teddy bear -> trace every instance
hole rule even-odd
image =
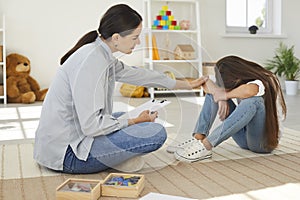
[[[7,86],[7,101],[10,103],[33,103],[36,101],[43,101],[47,93],[48,89],[41,90],[38,82],[34,78],[30,76],[30,72],[31,68],[30,61],[27,57],[16,53],[12,53],[7,56],[6,59]]]

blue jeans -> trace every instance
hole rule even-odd
[[[218,111],[218,103],[215,103],[211,94],[206,94],[205,101],[199,117],[195,128],[193,133],[201,133],[207,136],[207,140],[210,142],[213,147],[215,147],[227,139],[231,137],[241,148],[250,150],[251,151],[259,153],[267,153],[271,152],[264,148],[264,134],[266,114],[265,110],[264,99],[258,96],[242,99],[238,105],[236,106],[234,102],[230,99],[228,101],[230,113],[228,117],[217,127],[210,133],[210,130],[215,119]]]
[[[141,155],[152,152],[160,148],[164,143],[167,137],[166,131],[164,127],[160,124],[151,122],[145,122],[126,127],[126,128],[119,130],[108,135],[99,136],[95,137],[88,157],[86,161],[79,160],[73,152],[70,146],[68,148],[65,156],[63,172],[68,173],[94,173],[99,172],[105,170],[121,163],[131,158],[136,156]],[[125,113],[120,112],[113,114],[114,117],[118,117]]]

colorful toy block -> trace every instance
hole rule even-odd
[[[156,26],[160,25],[160,20],[154,20],[153,25]]]
[[[165,16],[162,16],[162,20],[166,20],[165,21],[169,20],[169,18],[166,14]]]
[[[180,30],[180,26],[174,26],[174,30]]]
[[[162,26],[166,25],[166,21],[164,20],[160,20],[160,24],[158,24]]]
[[[152,29],[157,30],[178,30],[181,28],[178,25],[177,27],[177,22],[178,21],[174,20],[174,16],[172,15],[172,11],[168,10],[168,6],[167,5],[163,5],[165,6],[162,6],[162,10],[159,11],[159,15],[157,15],[155,20],[153,22]],[[179,27],[179,29],[177,28]]]
[[[162,6],[162,10],[165,11],[169,10],[168,9],[168,7],[169,6],[166,5]]]
[[[159,15],[164,16],[166,15],[166,11],[162,10],[160,12],[159,10]]]

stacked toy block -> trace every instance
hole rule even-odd
[[[172,14],[172,11],[168,10],[168,6],[166,5],[164,6],[162,6],[162,10],[159,11],[159,15],[157,15],[155,20],[153,22],[152,29],[163,30],[180,30],[180,27]]]

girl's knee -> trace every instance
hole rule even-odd
[[[246,98],[241,101],[242,102],[247,103],[245,104],[254,103],[264,103],[264,101],[263,97],[259,96],[254,96],[252,97]]]

